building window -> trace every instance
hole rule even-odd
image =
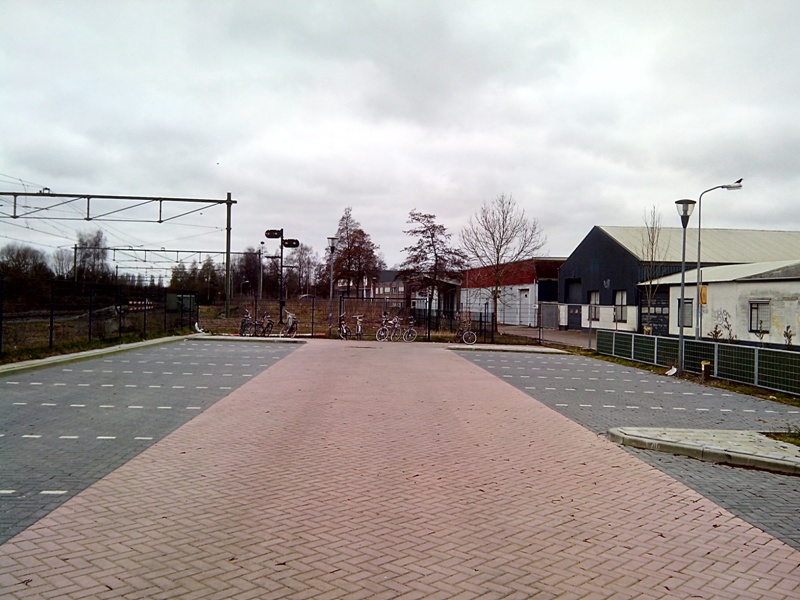
[[[750,301],[749,331],[756,333],[768,333],[770,328],[771,314],[770,305],[768,300],[763,301]]]
[[[595,321],[599,320],[599,315],[600,291],[589,291],[589,320]]]
[[[682,316],[682,328],[691,328],[693,325],[693,299],[689,298],[685,298],[684,302],[682,315],[680,309],[680,299],[678,299],[678,313],[679,318]]]
[[[615,290],[614,315],[614,322],[627,322],[627,294],[626,290]]]

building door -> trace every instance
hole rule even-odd
[[[518,324],[526,326],[531,325],[531,317],[530,290],[526,288],[519,289],[518,310]]]

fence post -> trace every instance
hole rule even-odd
[[[89,287],[89,305],[88,328],[88,342],[91,343],[92,342],[93,326],[93,310],[94,292],[95,286],[92,282]]]
[[[720,345],[719,342],[714,342],[714,377],[718,377],[719,373],[719,349]]]
[[[143,314],[143,326],[142,339],[146,339],[147,335],[147,307],[147,293],[144,297]]]
[[[4,298],[4,275],[0,273],[0,356],[2,355],[2,351],[3,345],[2,346],[3,328],[3,320]]]
[[[51,350],[54,346],[54,320],[55,298],[55,282],[51,280],[51,286],[49,318],[49,347]]]
[[[760,348],[756,347],[754,353],[754,385],[757,386],[759,385],[759,366],[760,352]]]

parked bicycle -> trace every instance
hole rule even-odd
[[[299,321],[296,315],[286,310],[287,320],[279,333],[279,337],[289,337],[294,338],[297,334],[299,326]]]
[[[472,345],[476,343],[477,339],[477,334],[467,327],[469,326],[464,324],[459,324],[459,327],[455,335],[456,342],[462,342],[468,345]]]
[[[350,329],[346,322],[346,316],[343,312],[339,317],[338,326],[338,331],[340,339],[346,340],[350,337],[351,333]]]
[[[256,320],[254,326],[253,331],[253,335],[261,337],[268,337],[271,335],[274,325],[274,321],[269,314],[265,312],[261,320]]]
[[[252,319],[251,315],[248,309],[245,309],[245,313],[241,321],[239,332],[239,336],[246,336],[251,335],[254,330],[254,323]]]
[[[353,315],[356,320],[356,325],[355,336],[358,341],[363,339],[363,315]]]
[[[376,333],[376,341],[394,341],[401,335],[400,330],[400,319],[396,316],[390,319],[389,320],[388,313],[384,312],[381,325]]]
[[[402,338],[404,342],[414,342],[417,336],[417,332],[414,327],[415,321],[413,317],[409,317],[408,322],[408,327],[404,330],[402,334]]]

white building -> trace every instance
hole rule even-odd
[[[705,287],[706,303],[700,306],[703,314],[701,336],[706,339],[713,337],[711,332],[717,330],[725,340],[733,336],[738,340],[783,345],[786,341],[784,334],[788,326],[794,335],[794,345],[800,345],[800,259],[780,261],[707,267],[702,270],[702,277]],[[696,307],[696,274],[692,269],[685,274],[684,336],[693,336],[695,331]],[[678,306],[680,295],[680,274],[675,274],[658,280],[659,284],[669,287],[669,306],[676,308],[669,313],[669,334],[678,335]]]

